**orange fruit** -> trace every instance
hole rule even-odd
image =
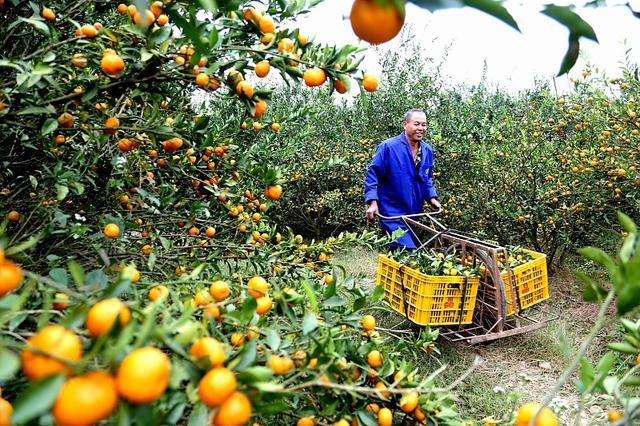
[[[263,278],[259,276],[254,276],[249,280],[247,285],[248,287],[248,295],[258,298],[266,295],[269,289],[269,283]]]
[[[192,236],[196,236],[200,234],[200,231],[198,227],[192,226],[188,231],[188,235]]]
[[[305,35],[299,34],[298,33],[297,39],[300,46],[303,47],[307,45],[309,40],[308,39]]]
[[[58,394],[52,410],[52,414],[57,424],[68,426],[89,426],[109,417],[118,406],[118,397],[115,379],[108,373],[101,371],[94,371],[83,375],[71,378],[64,383]]]
[[[411,393],[403,395],[400,400],[399,404],[403,412],[410,413],[414,411],[417,407],[419,400],[419,396],[418,392],[411,392]]]
[[[75,67],[80,68],[82,69],[87,67],[88,63],[87,58],[81,53],[77,53],[72,56],[72,63]]]
[[[126,266],[122,271],[124,275],[126,275],[130,276],[130,280],[133,282],[139,282],[141,277],[141,275],[139,271],[134,267],[136,266]]]
[[[254,130],[258,131],[262,129],[262,124],[258,122],[254,122],[252,126]]]
[[[150,6],[150,10],[154,15],[156,17],[160,16],[161,13],[164,6],[163,2],[158,0],[159,1],[154,1]]]
[[[215,228],[211,227],[208,227],[205,232],[205,235],[210,238],[212,238],[215,236],[216,232]]]
[[[120,125],[120,120],[116,117],[110,117],[105,120],[104,127],[109,130],[107,130],[107,133],[112,134],[114,134],[116,130]]]
[[[78,30],[80,35],[89,38],[93,38],[98,34],[98,30],[92,25],[90,24],[86,24],[82,26]]]
[[[289,371],[294,367],[294,363],[292,359],[283,356],[279,356],[274,354],[270,356],[268,362],[268,366],[273,370],[274,374],[279,375],[285,374]]]
[[[243,80],[239,82],[236,86],[236,93],[240,95],[246,96],[248,98],[252,98],[254,93],[253,88],[248,82]]]
[[[110,54],[103,56],[100,67],[103,72],[108,75],[112,77],[117,77],[125,68],[125,63],[123,59],[117,54]]]
[[[624,413],[620,410],[610,409],[607,413],[608,421],[610,422],[614,422],[623,418],[624,417]]]
[[[322,85],[326,80],[327,76],[325,71],[321,68],[317,67],[307,69],[304,73],[303,77],[305,84],[310,87],[314,87]]]
[[[127,13],[127,5],[122,3],[120,3],[119,5],[118,3],[117,9],[118,13],[120,13],[121,15],[125,15],[123,14]]]
[[[279,123],[275,122],[271,125],[271,130],[276,132],[280,130],[281,126]]]
[[[70,375],[72,370],[64,363],[60,360],[71,362],[79,361],[83,353],[79,337],[74,333],[59,325],[48,325],[43,328],[37,333],[28,339],[27,345],[20,355],[23,372],[29,379],[34,380],[47,376],[61,372]],[[38,350],[38,353],[32,352],[31,348]],[[55,358],[46,355],[54,356]]]
[[[239,426],[243,425],[249,421],[251,414],[251,404],[249,399],[241,392],[235,391],[226,399],[222,403],[217,411],[212,424],[215,426]]]
[[[143,28],[147,28],[155,21],[156,17],[153,12],[149,10],[145,10],[142,14],[140,13],[135,13],[133,16],[133,20],[139,27]]]
[[[288,38],[282,38],[278,43],[277,49],[278,48],[279,53],[289,52],[293,52],[292,51],[294,47],[294,41]]]
[[[119,228],[116,224],[110,223],[104,227],[103,231],[104,235],[108,238],[114,239],[118,237],[120,234],[120,230]]]
[[[515,426],[528,426],[531,420],[541,408],[541,404],[529,402],[531,403],[526,403],[519,408],[516,417]],[[535,420],[534,426],[558,426],[559,424],[555,415],[551,409],[545,406]]]
[[[382,360],[382,356],[380,352],[376,350],[373,350],[368,353],[367,358],[367,362],[371,367],[376,368],[381,366],[383,362]]]
[[[270,65],[269,61],[265,60],[262,60],[255,65],[255,73],[258,77],[263,78],[267,76],[270,70]]]
[[[313,417],[309,416],[305,417],[303,417],[298,420],[296,424],[296,426],[314,426],[315,422]]]
[[[50,21],[54,21],[56,17],[56,16],[53,10],[49,8],[45,7],[44,7],[41,12],[41,16],[45,19]]]
[[[273,200],[273,201],[277,200],[281,197],[282,193],[282,189],[281,185],[270,185],[265,189],[264,194],[267,198]]]
[[[168,295],[169,291],[167,287],[163,285],[159,285],[159,286],[154,287],[149,291],[149,295],[148,296],[151,301],[156,301],[159,297]]]
[[[332,426],[350,426],[349,422],[345,419],[340,419],[332,424]]]
[[[157,19],[156,21],[157,25],[162,26],[166,25],[169,21],[169,19],[167,15],[165,14],[160,14]]]
[[[165,151],[171,153],[177,151],[183,144],[183,140],[180,138],[175,137],[177,138],[173,138],[163,141],[162,144]]]
[[[255,111],[253,115],[253,117],[258,118],[258,119],[262,117],[266,111],[268,106],[265,100],[259,100],[255,105]]]
[[[230,341],[233,346],[241,346],[245,341],[245,337],[242,333],[236,332],[237,333],[233,333],[230,337]]]
[[[259,19],[258,25],[262,33],[275,33],[275,26],[274,22],[272,18],[268,16],[264,16]]]
[[[236,390],[237,382],[235,375],[232,371],[224,367],[216,367],[211,370],[202,377],[199,383],[198,391],[201,401],[209,407],[214,407],[219,405],[224,401]]]
[[[374,329],[376,325],[376,321],[374,317],[371,315],[365,315],[362,319],[362,325],[363,329],[369,331]]]
[[[13,407],[9,402],[4,399],[0,397],[0,426],[11,426],[11,420],[10,418],[13,411]]]
[[[1,297],[18,287],[22,281],[23,273],[20,267],[16,264],[8,259],[4,259],[4,254],[0,249],[0,297]]]
[[[69,304],[68,301],[68,297],[69,296],[64,293],[55,293],[55,298],[53,303],[53,307],[58,310],[61,310],[67,308]]]
[[[385,407],[380,409],[377,415],[378,423],[379,426],[391,426],[393,423],[393,414],[391,410]]]
[[[119,318],[120,324],[123,328],[129,322],[131,314],[127,306],[120,300],[116,298],[108,298],[97,303],[90,308],[85,321],[85,325],[91,335],[95,337],[108,333],[112,328],[117,318]]]
[[[205,73],[199,73],[196,77],[195,81],[197,86],[203,87],[207,87],[209,83],[209,76]]]
[[[337,92],[341,94],[343,94],[347,92],[347,88],[345,84],[342,80],[336,80],[334,83],[334,87]]]
[[[60,126],[67,128],[69,128],[73,126],[74,122],[74,117],[69,113],[64,112],[60,115],[57,120]]]
[[[265,296],[257,298],[257,302],[256,313],[261,316],[268,312],[271,308],[273,303],[272,299],[268,296]]]
[[[420,407],[416,407],[413,413],[413,414],[416,419],[417,420],[421,422],[426,419],[426,414],[422,411]]]
[[[222,301],[226,299],[230,294],[230,288],[227,282],[220,280],[215,282],[211,285],[209,290],[212,297],[217,301]]]
[[[350,17],[351,26],[355,34],[361,39],[373,44],[379,44],[390,40],[396,36],[400,31],[404,23],[404,14],[397,10],[394,6],[392,1],[388,1],[386,5],[382,5],[378,2],[373,0],[355,0],[352,6]]]
[[[377,90],[378,84],[378,77],[372,74],[366,73],[365,73],[363,77],[362,84],[365,90],[369,92],[373,92]]]
[[[170,361],[166,354],[155,347],[147,346],[135,350],[127,355],[122,361],[118,369],[116,380],[118,394],[129,401],[135,403],[145,404],[154,401],[162,396],[165,391],[168,384],[170,372]]]
[[[190,349],[190,354],[194,357],[199,359],[204,357],[208,357],[211,367],[218,367],[223,365],[225,357],[224,350],[220,342],[212,337],[200,337],[192,345]]]

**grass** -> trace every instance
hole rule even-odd
[[[490,417],[507,422],[514,410],[525,401],[540,401],[552,389],[563,370],[570,362],[582,340],[592,325],[600,305],[582,303],[582,286],[572,273],[562,270],[550,278],[551,296],[549,300],[527,311],[533,317],[545,317],[558,316],[557,320],[549,322],[544,329],[502,339],[481,345],[471,346],[464,343],[451,343],[439,338],[437,345],[441,352],[438,356],[427,354],[419,348],[408,348],[403,355],[418,367],[423,377],[430,374],[444,364],[448,367],[437,379],[436,386],[447,387],[468,371],[478,356],[483,362],[453,389],[460,410],[468,419],[478,422]],[[365,277],[364,285],[374,285],[377,267],[377,252],[357,248],[336,254],[333,263],[343,268],[346,275]],[[378,305],[371,313],[375,316],[379,327],[413,330],[416,337],[422,327],[403,320],[402,316]],[[558,398],[576,406],[579,398],[573,384],[568,384],[559,393]],[[604,344],[595,341],[588,354],[589,359],[596,360],[605,352]],[[604,331],[602,338],[608,339],[617,331],[610,328]]]

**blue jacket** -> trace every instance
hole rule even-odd
[[[378,145],[374,158],[366,173],[364,199],[367,204],[373,200],[377,200],[380,214],[384,216],[395,216],[422,213],[424,202],[438,196],[432,182],[433,168],[433,150],[430,145],[421,140],[421,161],[416,170],[410,146],[404,133],[383,142]],[[392,232],[398,228],[407,229],[402,221],[391,221],[381,220],[381,227],[388,232]],[[415,244],[410,244],[410,240],[405,238],[400,244],[408,247],[415,248]]]

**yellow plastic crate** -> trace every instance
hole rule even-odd
[[[524,250],[534,258],[532,260],[511,270],[511,275],[506,271],[502,272],[501,276],[505,284],[505,294],[507,301],[507,315],[510,315],[549,298],[548,277],[547,273],[546,256],[545,254],[528,250]],[[516,288],[518,300],[514,300],[511,291],[512,286]],[[519,301],[519,310],[517,305]]]
[[[466,292],[464,288],[464,277],[458,276],[429,276],[406,266],[400,267],[398,263],[381,254],[379,258],[377,280],[377,284],[384,287],[386,300],[393,309],[402,314],[415,323],[421,325],[448,325],[471,324],[479,285],[479,277],[468,278]],[[405,313],[405,301],[407,308],[408,313]]]

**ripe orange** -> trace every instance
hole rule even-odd
[[[131,282],[138,282],[140,281],[141,275],[139,271],[134,267],[136,266],[126,266],[122,271],[124,275],[128,275],[130,278]]]
[[[265,60],[262,60],[255,65],[255,73],[258,77],[263,78],[267,76],[270,70],[270,65],[269,61]]]
[[[253,88],[248,82],[243,80],[239,82],[236,86],[236,93],[240,95],[246,96],[248,98],[252,98],[254,93]]]
[[[53,416],[57,424],[72,426],[89,426],[109,417],[118,406],[118,397],[115,379],[108,373],[101,371],[94,371],[83,375],[74,377],[66,381],[60,390],[52,410]]]
[[[396,36],[400,31],[404,23],[404,13],[400,13],[394,6],[392,1],[388,1],[386,5],[382,5],[378,2],[373,0],[355,0],[352,6],[350,17],[351,26],[355,34],[361,39],[373,44],[379,44],[390,40]]]
[[[131,314],[128,308],[123,302],[116,298],[108,298],[97,303],[90,308],[86,318],[85,325],[91,335],[95,337],[108,333],[112,328],[117,318],[119,318],[120,324],[123,328],[129,322]]]
[[[267,101],[265,101],[261,99],[255,105],[255,111],[253,115],[254,118],[258,118],[258,119],[262,117],[266,111],[268,106],[266,102]]]
[[[374,329],[376,325],[376,321],[374,317],[371,315],[365,315],[362,319],[362,325],[363,329],[369,331]]]
[[[419,400],[419,396],[418,392],[413,392],[404,395],[400,400],[399,404],[403,412],[410,413],[414,411],[417,407]]]
[[[277,49],[278,48],[279,53],[289,52],[293,52],[292,51],[294,47],[294,41],[288,38],[282,38],[278,43]]]
[[[151,301],[156,301],[159,297],[168,295],[169,291],[167,287],[163,285],[159,285],[159,286],[154,287],[149,291],[149,295],[148,296]]]
[[[373,350],[368,353],[367,357],[367,361],[370,366],[374,368],[380,367],[382,365],[383,361],[382,356],[380,352],[376,350]]]
[[[224,367],[216,367],[203,376],[199,383],[198,391],[201,401],[209,407],[214,407],[219,405],[229,397],[237,388],[237,381],[234,373],[230,370]]]
[[[245,343],[245,337],[242,333],[236,332],[237,333],[233,333],[230,337],[230,341],[233,346],[240,346]]]
[[[169,19],[167,15],[165,14],[160,14],[157,19],[156,21],[157,25],[162,26],[166,25],[168,23]]]
[[[160,350],[154,347],[146,346],[129,353],[122,361],[118,369],[116,380],[117,389],[120,396],[134,403],[145,404],[156,400],[164,393],[168,384],[170,372],[170,361],[166,354]]]
[[[279,123],[275,122],[271,125],[271,130],[276,132],[280,130],[281,126]]]
[[[313,417],[309,416],[307,417],[303,417],[298,420],[296,424],[296,426],[314,426],[315,422]]]
[[[71,362],[79,361],[83,353],[80,340],[76,334],[59,325],[48,325],[43,328],[36,334],[30,337],[24,350],[20,354],[23,372],[29,379],[34,380],[47,376],[61,372],[70,375],[72,370],[60,360]],[[38,350],[38,353],[32,352],[31,348]],[[50,358],[47,354],[55,357],[56,359]]]
[[[284,356],[279,356],[274,354],[269,357],[268,366],[273,370],[274,374],[279,375],[284,374],[291,370],[294,366],[293,360],[289,358]]]
[[[336,80],[334,83],[334,87],[337,92],[341,94],[343,94],[347,92],[347,88],[345,84],[342,80]]]
[[[417,420],[421,422],[426,419],[426,414],[422,411],[420,407],[418,407],[420,406],[416,407],[413,413],[413,414],[416,419]]]
[[[23,273],[20,267],[16,264],[8,259],[4,259],[4,254],[0,249],[0,297],[1,297],[18,287],[22,281]]]
[[[89,38],[93,38],[98,34],[98,30],[93,25],[89,24],[86,24],[82,26],[78,30],[80,35]]]
[[[56,16],[53,10],[49,8],[45,7],[44,7],[41,12],[41,16],[45,19],[50,21],[54,21],[56,17]]]
[[[13,407],[9,402],[4,399],[0,397],[0,426],[11,426],[11,420],[10,418],[13,411]]]
[[[218,367],[223,365],[225,357],[224,350],[220,342],[212,337],[203,337],[197,339],[192,345],[190,349],[190,354],[196,358],[208,357],[211,367]]]
[[[275,33],[275,26],[274,22],[272,18],[268,16],[264,16],[259,19],[259,27],[262,33]]]
[[[177,151],[183,144],[183,140],[180,138],[175,137],[177,138],[173,138],[163,141],[162,144],[165,151],[171,153]]]
[[[270,185],[265,189],[264,194],[267,198],[273,200],[273,201],[277,200],[281,197],[282,193],[282,189],[281,185]]]
[[[229,396],[219,407],[212,424],[215,426],[241,426],[248,422],[251,415],[251,404],[249,399],[242,392],[236,391]]]
[[[119,14],[124,15],[127,11],[127,5],[120,3],[119,5],[118,3],[117,10]]]
[[[104,227],[103,231],[104,235],[108,238],[114,239],[118,237],[120,234],[120,230],[119,228],[116,224],[110,223]]]
[[[101,64],[101,70],[106,74],[112,77],[118,76],[125,68],[125,64],[123,59],[119,55],[115,54],[108,54],[102,57]]]
[[[261,316],[268,312],[271,308],[273,303],[272,299],[268,296],[265,296],[257,298],[257,302],[256,313]]]
[[[73,55],[72,59],[72,63],[75,67],[80,68],[82,69],[87,67],[88,63],[87,58],[81,53],[77,53]]]
[[[308,40],[307,36],[300,34],[298,34],[297,39],[300,46],[303,47],[307,45],[309,40]]]
[[[212,297],[217,301],[222,301],[226,299],[230,294],[230,288],[227,282],[220,280],[215,282],[211,285],[209,290]]]
[[[321,68],[316,67],[307,69],[304,73],[303,77],[305,84],[310,87],[314,87],[322,85],[327,79],[326,72]]]
[[[152,13],[153,13],[155,17],[158,17],[161,13],[164,6],[163,2],[158,0],[159,1],[155,1],[150,5],[150,9]]]
[[[200,234],[200,231],[198,227],[192,226],[188,231],[188,235],[192,236],[196,236]]]
[[[254,122],[252,125],[253,129],[257,131],[261,130],[262,128],[262,124],[258,122]]]
[[[249,280],[247,285],[248,287],[248,295],[258,298],[266,295],[269,289],[269,283],[263,278],[259,276],[254,276]]]
[[[109,117],[105,120],[104,127],[109,130],[107,130],[107,133],[111,134],[115,134],[116,130],[120,125],[119,119],[116,117]]]
[[[199,73],[196,77],[195,81],[197,86],[203,87],[207,87],[209,83],[209,76],[205,73]]]
[[[377,76],[373,75],[374,74],[365,73],[363,77],[362,84],[365,90],[369,92],[373,92],[377,90],[379,80]]]
[[[55,293],[55,298],[53,303],[53,307],[58,310],[61,310],[67,308],[69,304],[68,301],[69,300],[68,296],[64,293]]]
[[[265,33],[261,38],[261,42],[265,45],[267,45],[275,38],[275,34],[271,33]]]
[[[141,13],[135,13],[133,16],[133,20],[139,27],[143,28],[147,28],[155,21],[156,17],[153,12],[147,9]]]
[[[519,408],[516,417],[515,426],[528,426],[531,420],[541,408],[541,404],[529,402],[531,403],[526,403]],[[534,426],[558,426],[559,424],[555,415],[551,409],[545,406],[535,420]]]
[[[205,235],[210,238],[212,238],[215,236],[216,232],[215,228],[211,227],[208,227],[205,232]]]
[[[74,117],[69,113],[64,112],[60,115],[57,120],[60,126],[67,128],[69,128],[73,126],[74,122]]]
[[[350,426],[349,422],[345,419],[340,419],[332,424],[332,426]]]
[[[391,426],[393,423],[393,414],[391,410],[385,407],[380,409],[377,416],[378,418],[378,425],[381,426]]]
[[[624,413],[620,410],[610,409],[607,413],[608,421],[611,423],[616,421],[619,420],[624,417]]]

